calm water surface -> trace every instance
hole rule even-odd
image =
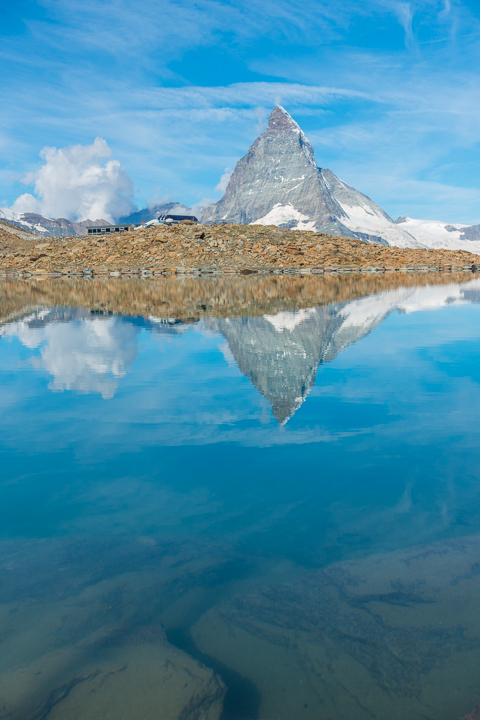
[[[272,288],[246,278],[236,307],[234,286],[200,285],[170,282],[178,313],[165,300],[141,312],[139,295],[121,301],[107,285],[45,285],[34,290],[21,283],[0,286],[0,717],[15,720],[364,720],[458,720],[474,708],[480,697],[480,280],[393,288],[366,295],[337,286],[340,301],[320,303],[314,285],[311,299],[271,303]]]

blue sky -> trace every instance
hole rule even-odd
[[[92,145],[96,137],[103,138],[123,170],[132,179],[136,206],[165,197],[192,205],[206,198],[219,199],[221,192],[214,190],[226,168],[232,168],[266,124],[270,109],[279,101],[301,125],[314,146],[317,162],[370,196],[390,214],[439,219],[454,222],[480,223],[480,78],[480,11],[476,2],[383,0],[306,2],[277,0],[259,2],[202,0],[195,2],[146,0],[140,4],[116,0],[49,0],[38,2],[2,0],[0,91],[2,98],[0,117],[0,205],[11,205],[19,195],[35,189],[22,181],[46,162],[38,154],[46,146]]]

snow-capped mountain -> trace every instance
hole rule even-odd
[[[87,227],[105,224],[106,220],[100,219],[94,221],[88,220],[80,222],[76,222],[63,218],[47,218],[41,215],[34,213],[18,213],[6,208],[0,208],[0,220],[4,220],[20,228],[38,235],[49,236],[62,236],[85,235]]]
[[[375,242],[413,247],[417,246],[416,239],[398,225],[377,205],[369,198],[340,180],[329,170],[321,170],[316,163],[313,148],[301,129],[283,107],[277,105],[270,115],[268,129],[257,138],[244,157],[239,160],[231,177],[223,198],[207,210],[203,219],[217,222],[222,221],[249,224],[276,225],[307,230],[315,229],[342,236],[351,236]]]
[[[384,210],[367,196],[337,177],[332,171],[317,167],[313,147],[299,126],[284,108],[276,106],[270,115],[268,128],[255,140],[244,157],[238,161],[222,199],[205,210],[202,217],[204,223],[222,222],[244,224],[273,225],[304,230],[316,230],[335,235],[400,247],[419,248],[443,248],[469,251],[480,255],[480,225],[467,225],[402,217],[395,222]],[[47,218],[34,213],[16,213],[6,208],[0,208],[0,218],[39,235],[84,235],[88,226],[105,224],[105,220],[74,222],[64,218]],[[190,214],[192,210],[177,201],[155,205],[118,218],[116,222],[147,223],[164,213]],[[201,211],[197,209],[194,214],[201,215]]]
[[[302,130],[284,108],[277,105],[271,113],[267,130],[256,139],[244,157],[239,160],[231,177],[224,196],[220,201],[208,208],[203,218],[204,222],[230,222],[248,224],[274,225],[305,230],[314,230],[399,247],[442,247],[467,250],[480,253],[480,226],[468,226],[401,218],[396,222],[367,196],[341,180],[331,170],[319,168],[316,163],[313,148]]]

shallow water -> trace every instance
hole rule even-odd
[[[403,719],[460,720],[480,699],[480,476],[480,279],[464,277],[457,283],[423,278],[366,286],[351,280],[245,278],[241,280],[9,284],[0,284],[0,717],[18,720],[184,720]]]

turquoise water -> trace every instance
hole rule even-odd
[[[175,318],[98,315],[86,307],[31,307],[0,326],[0,570],[0,717],[31,719],[258,719],[462,718],[480,699],[480,472],[480,280],[454,285],[402,288],[337,304],[241,317],[207,317],[187,323]]]

